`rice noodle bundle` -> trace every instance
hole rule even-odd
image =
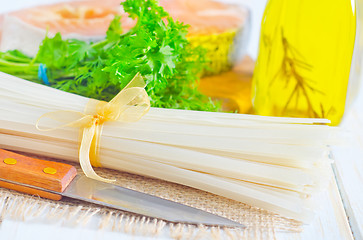
[[[315,208],[313,198],[329,182],[330,174],[329,144],[333,142],[338,129],[320,124],[329,122],[323,119],[302,119],[269,117],[226,113],[218,113],[152,108],[140,121],[132,123],[105,122],[101,138],[100,163],[105,167],[161,179],[193,187],[271,211],[287,217],[306,222],[312,219]],[[52,131],[38,131],[35,126],[37,119],[44,113],[60,110],[70,110],[83,112],[89,99],[81,96],[65,92],[0,73],[0,148],[23,151],[78,162],[78,128],[63,128]],[[44,126],[53,126],[51,121],[45,121]]]

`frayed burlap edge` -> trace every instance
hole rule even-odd
[[[95,215],[99,215],[97,226],[99,230],[105,230],[124,233],[133,235],[155,237],[161,236],[165,237],[165,234],[174,239],[249,239],[253,236],[253,239],[275,239],[275,232],[273,228],[259,229],[255,229],[249,228],[245,229],[221,228],[201,226],[196,226],[184,224],[175,224],[156,219],[125,213],[124,212],[101,207],[91,204],[80,205],[74,202],[57,202],[40,198],[35,196],[30,196],[12,191],[13,190],[0,189],[0,223],[2,219],[12,219],[27,222],[35,221],[40,219],[47,222],[61,223],[64,226],[78,226],[82,227],[86,226]]]

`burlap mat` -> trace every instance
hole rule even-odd
[[[275,239],[275,232],[280,231],[297,232],[301,231],[301,223],[277,215],[251,206],[219,196],[196,189],[160,180],[108,169],[104,169],[98,168],[97,173],[101,176],[112,179],[116,179],[116,184],[125,187],[184,204],[216,214],[241,223],[248,227],[244,230],[240,229],[224,229],[190,226],[183,224],[173,224],[162,221],[141,216],[70,199],[64,198],[59,202],[19,193],[5,189],[0,189],[0,218],[4,219],[8,218],[24,220],[25,221],[45,215],[49,219],[54,220],[64,221],[64,224],[78,225],[86,225],[93,218],[97,216],[100,221],[97,226],[101,229],[108,229],[111,231],[119,231],[135,235],[156,236],[165,235],[166,228],[169,236],[176,239],[199,239],[203,238],[210,239]],[[65,162],[75,166],[79,172],[81,172],[79,164],[71,162]],[[62,162],[62,161],[46,158],[49,160]]]

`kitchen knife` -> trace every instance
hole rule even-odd
[[[101,205],[121,210],[164,220],[168,222],[224,227],[234,227],[243,228],[246,226],[230,220],[198,209],[150,195],[111,184],[94,180],[77,173],[76,169],[72,166],[67,164],[42,160],[29,157],[12,152],[0,149],[0,187],[11,189],[54,200],[59,200],[63,197],[67,197]]]

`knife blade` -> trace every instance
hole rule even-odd
[[[67,164],[37,159],[0,149],[0,187],[3,187],[55,200],[59,200],[63,197],[71,198],[100,205],[154,218],[162,219],[168,222],[198,225],[245,228],[242,224],[214,214],[182,204],[112,184],[106,183],[91,179],[81,174],[77,174],[76,169],[72,166]]]

